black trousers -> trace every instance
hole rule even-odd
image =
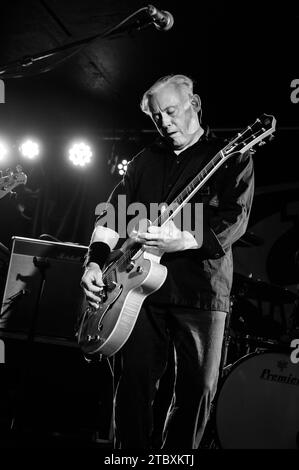
[[[167,414],[163,436],[163,449],[198,449],[209,415],[211,403],[215,395],[218,381],[226,313],[221,311],[205,311],[194,308],[177,306],[160,306],[145,302],[140,312],[131,336],[116,357],[114,413],[115,448],[122,449],[132,448],[145,449],[157,448],[159,440],[155,426],[159,427],[159,417],[154,403],[160,380],[166,370],[172,343],[174,347],[174,376],[171,405]]]

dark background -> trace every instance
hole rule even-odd
[[[88,245],[94,221],[94,211],[97,204],[105,200],[120,177],[112,168],[112,163],[123,158],[129,159],[155,137],[154,124],[140,111],[139,104],[143,92],[160,76],[172,73],[189,74],[196,82],[195,90],[202,98],[204,123],[222,137],[230,137],[264,113],[273,114],[277,120],[276,138],[255,153],[256,193],[248,230],[258,236],[262,243],[235,247],[235,271],[297,292],[298,272],[294,257],[299,248],[298,238],[299,184],[297,159],[299,154],[299,105],[291,102],[291,81],[298,78],[299,6],[283,4],[254,8],[248,2],[239,6],[191,1],[182,2],[165,0],[154,3],[155,7],[171,12],[175,24],[168,32],[159,31],[152,25],[139,31],[135,28],[112,37],[93,39],[79,49],[74,47],[45,60],[35,61],[32,66],[20,67],[26,58],[93,36],[97,36],[148,3],[137,0],[65,0],[15,1],[1,2],[0,21],[0,70],[5,72],[0,75],[5,84],[5,103],[0,105],[0,138],[6,139],[10,147],[10,156],[0,164],[0,171],[21,164],[28,177],[26,186],[16,188],[16,197],[6,196],[0,200],[0,242],[10,250],[12,236],[37,238],[46,233],[63,241]],[[83,169],[72,166],[67,159],[67,147],[72,140],[79,137],[85,139],[93,147],[93,164]],[[18,144],[27,135],[40,140],[42,151],[39,161],[20,160]],[[280,337],[284,318],[281,310],[273,317],[273,304],[270,297],[271,323],[264,324],[263,335],[270,337]],[[244,314],[268,317],[268,298],[264,299],[267,305],[258,308],[253,304],[241,305]],[[84,384],[85,370],[77,355],[72,359],[79,369]],[[67,401],[59,396],[50,409],[62,409]],[[58,376],[59,387],[66,387],[61,366]],[[50,368],[49,349],[45,354],[45,369]],[[105,370],[102,376],[110,383],[109,371]],[[294,306],[288,303],[284,306],[289,314]],[[38,381],[45,380],[38,368]],[[61,364],[69,359],[64,351]],[[74,371],[69,384],[78,377]],[[252,334],[258,333],[254,321]],[[98,427],[85,422],[81,426]],[[59,351],[54,350],[58,363]]]

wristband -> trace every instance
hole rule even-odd
[[[84,265],[82,266],[86,267],[90,262],[94,262],[98,264],[102,270],[104,265],[107,258],[111,251],[109,245],[103,242],[98,241],[96,242],[92,242],[89,247],[87,253],[85,257]]]

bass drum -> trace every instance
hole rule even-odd
[[[291,362],[289,353],[284,352],[262,351],[249,354],[238,360],[233,366],[220,387],[215,410],[216,430],[220,447],[224,449],[299,449],[299,363],[295,364]]]

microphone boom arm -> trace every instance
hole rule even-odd
[[[30,56],[24,56],[21,58],[0,66],[0,75],[4,76],[6,72],[10,74],[9,69],[17,67],[21,67],[24,68],[30,66],[36,62],[48,58],[57,54],[71,49],[77,47],[78,51],[73,51],[71,55],[78,52],[87,44],[96,39],[101,39],[109,37],[114,33],[122,32],[123,33],[127,31],[127,28],[121,28],[127,26],[130,32],[132,28],[139,30],[151,24],[152,20],[150,19],[148,23],[142,25],[140,21],[130,24],[130,21],[136,17],[142,12],[149,12],[150,7],[155,8],[151,6],[141,8],[127,17],[119,23],[107,29],[102,33],[91,36],[48,50],[41,53]]]

